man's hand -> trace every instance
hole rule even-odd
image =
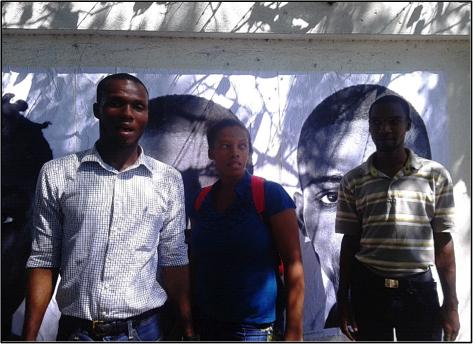
[[[444,334],[443,341],[455,341],[458,335],[460,327],[459,317],[458,310],[453,307],[448,307],[444,304],[441,308],[441,313],[443,325]]]
[[[339,321],[339,325],[342,332],[353,342],[356,338],[356,332],[358,331],[353,311],[350,302],[346,299],[339,298],[337,302]],[[353,330],[352,332],[349,328],[349,324]]]

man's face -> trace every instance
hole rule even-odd
[[[303,189],[303,194],[295,193],[295,197],[299,222],[305,227],[306,234],[310,239],[316,252],[319,257],[321,266],[325,274],[336,284],[338,279],[339,255],[342,235],[335,233],[335,219],[337,206],[339,183],[344,174],[359,165],[375,150],[368,134],[368,124],[366,120],[356,120],[342,130],[337,128],[330,128],[330,132],[339,133],[327,138],[322,131],[317,133],[313,137],[314,141],[313,145],[318,145],[320,149],[315,149],[306,167],[306,172],[311,176],[308,184]]]
[[[110,80],[106,86],[101,104],[94,104],[94,115],[100,122],[100,139],[103,143],[114,146],[123,148],[136,146],[145,129],[148,119],[148,96],[146,90],[141,84],[128,80]]]
[[[407,115],[403,110],[401,105],[396,103],[387,103],[373,106],[370,113],[369,120],[369,131],[378,151],[383,152],[393,152],[399,149],[404,149],[404,145],[406,133],[410,130],[411,124],[410,120],[408,120]]]

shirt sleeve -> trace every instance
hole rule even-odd
[[[63,180],[62,176],[58,173],[57,165],[62,161],[50,161],[43,166],[39,174],[36,188],[35,199],[35,208],[33,218],[32,241],[32,249],[31,254],[27,263],[27,268],[44,267],[42,268],[60,267],[61,261],[62,225],[62,214],[59,201],[60,185]]]
[[[265,208],[266,212],[269,217],[287,209],[296,207],[293,200],[282,186],[278,183],[266,180],[264,184],[265,192]]]
[[[186,226],[185,205],[184,188],[181,174],[177,170],[173,170],[169,177],[168,189],[164,191],[168,196],[167,209],[160,235],[159,249],[159,265],[168,267],[171,266],[182,266],[188,264],[188,249],[185,240],[185,230]]]
[[[450,174],[446,169],[442,167],[437,182],[435,190],[435,208],[434,217],[431,222],[431,226],[434,232],[455,232],[455,227],[454,218],[455,210],[453,184]]]

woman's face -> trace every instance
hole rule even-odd
[[[249,139],[245,130],[237,126],[225,127],[219,132],[211,147],[209,147],[209,159],[214,160],[221,177],[227,176],[230,177],[241,176],[245,174],[245,168],[249,155]]]

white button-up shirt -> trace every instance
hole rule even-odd
[[[121,172],[104,163],[95,148],[50,161],[43,166],[39,176],[36,193],[32,252],[26,267],[60,268],[60,282],[57,292],[57,301],[60,311],[64,314],[91,320],[124,319],[163,305],[168,297],[157,278],[158,266],[180,266],[188,264],[187,246],[184,241],[185,215],[183,182],[180,173],[173,168],[141,153],[136,163]]]

